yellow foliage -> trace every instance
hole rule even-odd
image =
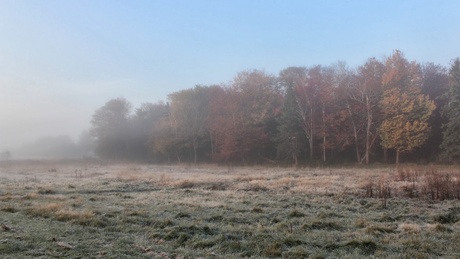
[[[423,95],[418,87],[407,87],[404,91],[398,88],[387,89],[384,93],[384,97],[381,102],[381,106],[384,115],[384,119],[379,129],[380,134],[382,141],[382,147],[390,149],[394,149],[399,152],[410,152],[424,143],[428,137],[431,129],[427,121],[436,107],[433,101],[429,100],[428,96]]]

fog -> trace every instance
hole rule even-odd
[[[58,97],[59,93],[55,92],[52,95],[44,86],[42,91],[36,88],[16,83],[11,82],[2,82],[2,92],[0,96],[0,101],[1,105],[0,114],[1,121],[0,128],[0,150],[16,148],[27,142],[31,142],[42,136],[49,136],[67,134],[73,137],[77,137],[80,131],[89,126],[88,113],[92,107],[86,107],[82,104],[66,102]]]
[[[7,151],[11,159],[48,159],[71,158],[79,158],[86,157],[90,156],[89,152],[85,152],[81,146],[77,143],[72,140],[69,136],[62,135],[57,137],[42,137],[33,142],[25,144],[18,148]]]
[[[0,80],[1,87],[0,101],[1,105],[0,114],[1,121],[0,128],[0,152],[10,151],[12,159],[27,158],[48,158],[75,157],[78,152],[61,152],[62,150],[71,148],[70,142],[75,145],[79,144],[81,134],[90,129],[90,123],[92,115],[96,109],[103,105],[108,100],[115,97],[111,94],[120,94],[125,90],[116,84],[111,86],[89,88],[85,89],[83,84],[79,86],[75,84],[70,87],[50,87],[53,83],[51,80],[48,86],[43,78],[32,84],[23,84],[16,82],[6,84]],[[43,144],[43,149],[39,149],[39,143]]]

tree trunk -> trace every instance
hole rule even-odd
[[[194,154],[194,164],[198,163],[197,162],[197,148],[195,143],[193,148]]]
[[[358,139],[358,135],[357,128],[355,122],[355,121],[353,118],[353,114],[351,110],[350,106],[347,102],[347,109],[349,113],[351,119],[353,130],[354,137],[355,143],[355,149],[357,162],[361,164],[361,158],[359,148]]]
[[[293,136],[292,138],[291,136],[292,154],[293,158],[296,168],[298,165],[298,159],[297,148],[297,144],[296,142],[297,140],[295,136]]]
[[[215,154],[214,143],[214,141],[212,133],[209,133],[210,139],[211,155],[211,159],[213,159]]]
[[[384,151],[383,157],[384,163],[387,163],[388,161],[388,149],[384,148],[383,152]]]
[[[310,135],[309,139],[310,141],[309,145],[310,143],[309,149],[310,147],[310,162],[314,161],[313,160],[313,134],[314,136],[313,131],[313,110],[311,107],[310,114]]]
[[[323,151],[322,149],[323,153],[323,162],[326,162],[326,138],[327,137],[323,136]]]
[[[326,162],[326,133],[325,116],[325,111],[324,106],[323,104],[322,111],[322,127],[323,133],[322,131],[323,137],[323,149],[322,147],[323,155],[323,162]]]
[[[365,159],[365,163],[368,164],[369,164],[369,155],[371,146],[370,141],[370,129],[372,125],[372,115],[369,97],[367,95],[366,98],[366,104],[367,116],[366,135],[366,142]]]

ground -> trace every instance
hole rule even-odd
[[[419,167],[413,166],[397,169],[391,167],[359,168],[335,168],[223,167],[213,165],[199,166],[162,166],[138,164],[104,163],[99,161],[7,161],[0,164],[0,257],[6,258],[260,258],[460,258],[460,207],[456,193],[460,190],[457,179],[459,172],[455,167],[436,168],[432,166]]]

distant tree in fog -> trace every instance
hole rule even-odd
[[[157,160],[154,153],[151,148],[152,138],[152,133],[155,125],[159,124],[161,120],[168,116],[168,105],[162,102],[156,103],[143,103],[140,107],[136,109],[134,115],[131,116],[129,130],[129,158],[131,159],[147,161],[148,160]]]
[[[11,156],[11,153],[9,151],[5,151],[1,153],[0,158],[2,160],[9,160]]]
[[[96,110],[91,121],[92,126],[91,131],[92,135],[96,138],[97,147],[96,148],[96,154],[101,157],[115,159],[121,159],[126,158],[128,151],[128,140],[129,118],[132,106],[125,98],[117,98],[108,101],[104,106]]]
[[[180,162],[184,156],[190,162],[195,163],[199,160],[203,161],[208,154],[213,152],[213,148],[212,135],[209,129],[210,108],[210,104],[214,97],[215,93],[221,90],[219,86],[201,86],[199,85],[192,88],[172,93],[168,97],[170,102],[167,107],[167,116],[163,116],[154,126],[154,130],[152,133],[152,151],[166,158],[169,162],[173,156]],[[199,153],[204,155],[199,157]]]
[[[96,146],[96,141],[94,136],[88,131],[83,131],[80,135],[79,137],[78,146],[80,150],[81,154],[81,156],[85,158],[94,156],[94,154]]]
[[[37,139],[33,142],[27,143],[15,151],[15,157],[23,159],[49,159],[72,158],[77,158],[81,157],[81,155],[77,145],[69,136],[65,135],[59,136],[49,136],[41,137]]]
[[[154,103],[144,103],[131,114],[132,106],[125,98],[116,98],[109,101],[95,112],[91,121],[92,127],[90,131],[90,136],[83,136],[82,144],[88,152],[93,144],[96,154],[100,157],[114,159],[119,159],[141,161],[156,161],[155,156],[155,152],[152,152],[151,145],[155,126],[160,124],[163,119],[168,116],[168,105],[162,102]]]

